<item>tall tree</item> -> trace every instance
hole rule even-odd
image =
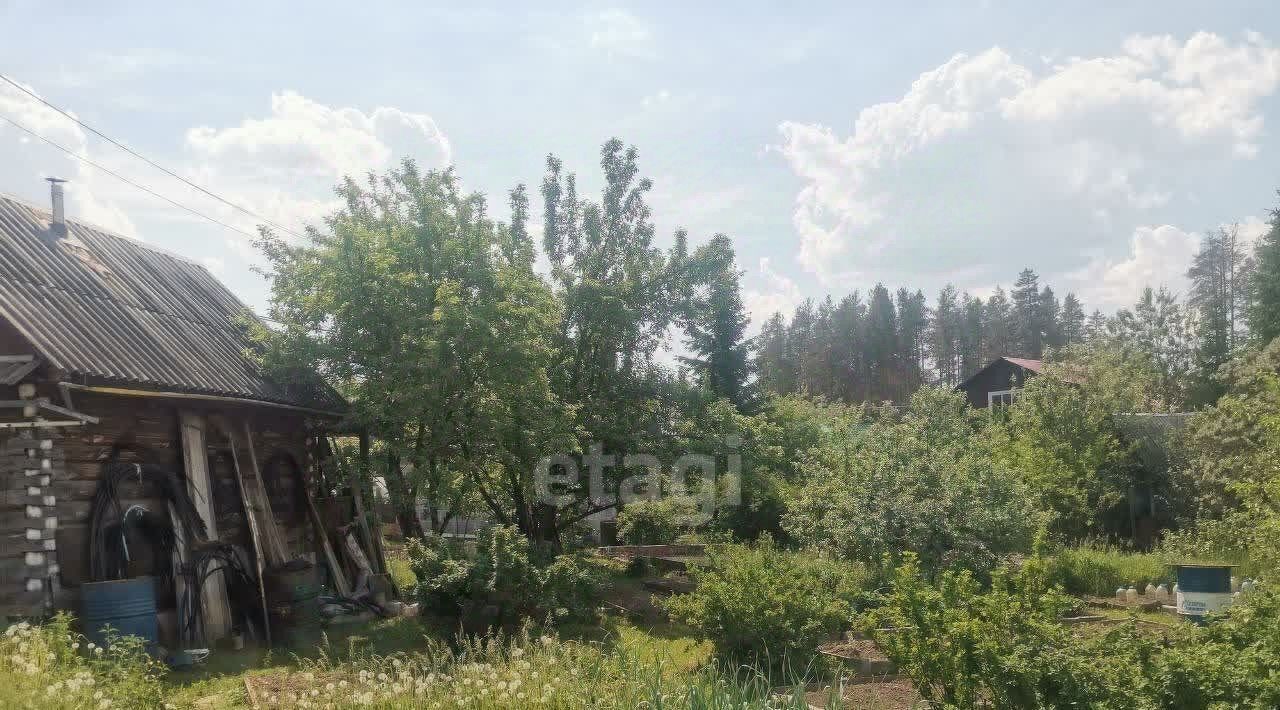
[[[788,333],[787,324],[782,314],[776,312],[762,325],[760,334],[755,339],[755,359],[758,376],[757,383],[765,391],[776,394],[787,394],[795,392],[795,370],[794,363],[788,356]]]
[[[1052,289],[1046,285],[1041,292],[1038,304],[1038,317],[1042,343],[1042,353],[1044,348],[1058,347],[1062,346],[1062,336],[1060,318],[1060,312],[1061,308],[1058,300]]]
[[[899,401],[904,400],[923,383],[927,352],[927,339],[929,316],[924,293],[920,290],[913,292],[906,288],[900,288],[896,293],[899,336],[899,351],[902,357],[900,362],[901,380],[893,398]]]
[[[327,219],[328,231],[310,229],[304,242],[293,244],[265,230],[258,244],[267,258],[271,293],[271,317],[280,327],[261,332],[266,367],[286,373],[303,368],[320,372],[350,401],[352,422],[376,436],[381,470],[364,474],[384,477],[400,526],[407,536],[421,533],[416,508],[419,501],[455,512],[481,491],[494,503],[489,510],[501,520],[529,519],[532,470],[540,457],[572,443],[570,412],[551,390],[548,380],[560,310],[548,286],[533,272],[533,249],[526,230],[527,198],[522,187],[512,191],[512,223],[504,226],[488,217],[483,196],[462,194],[453,171],[421,173],[411,160],[363,185],[347,178],[338,188],[343,206]],[[442,525],[448,517],[431,515],[432,523]]]
[[[1041,294],[1036,273],[1028,268],[1020,272],[1011,295],[1013,303],[1014,329],[1012,341],[1017,355],[1032,358],[1041,358],[1043,347],[1044,324],[1042,314]]]
[[[1061,339],[1063,345],[1070,345],[1084,342],[1086,330],[1086,318],[1082,305],[1074,293],[1068,293],[1062,303],[1061,326]]]
[[[1192,282],[1189,303],[1197,312],[1199,346],[1197,354],[1199,373],[1205,391],[1214,390],[1213,376],[1242,341],[1244,315],[1248,310],[1249,289],[1247,283],[1253,263],[1240,241],[1237,226],[1233,225],[1209,233],[1204,237],[1187,273]]]
[[[930,335],[932,347],[931,352],[940,383],[945,386],[952,387],[958,383],[961,367],[962,333],[964,328],[963,315],[956,288],[948,283],[939,293],[934,311]]]
[[[973,375],[987,364],[983,361],[988,335],[985,330],[984,303],[980,297],[970,297],[967,293],[962,296],[963,308],[963,324],[960,341],[960,371],[958,379],[962,381]]]
[[[697,375],[703,387],[718,397],[727,398],[741,410],[749,406],[754,399],[748,383],[750,372],[749,345],[745,337],[749,321],[740,293],[739,281],[740,273],[736,268],[734,251],[731,240],[723,234],[717,234],[706,244],[698,248],[691,258],[690,273],[693,284],[686,317],[686,339],[688,348],[695,356],[682,358]]]
[[[988,362],[998,357],[1018,354],[1018,345],[1015,334],[1016,324],[1014,312],[1004,290],[997,286],[992,296],[987,300],[984,312],[984,323],[983,330],[986,336],[985,349],[983,360]]]
[[[654,229],[646,197],[653,184],[639,175],[637,150],[614,138],[603,145],[599,158],[605,184],[598,203],[578,196],[575,175],[565,173],[560,159],[549,157],[542,186],[544,226],[543,243],[557,295],[564,304],[558,348],[561,357],[553,377],[556,393],[576,411],[582,450],[598,443],[607,454],[620,456],[657,445],[640,439],[647,432],[661,431],[655,397],[657,372],[654,356],[678,312],[686,307],[690,274],[681,239],[668,256],[653,246]],[[610,467],[599,498],[583,495],[560,511],[541,507],[530,527],[534,537],[554,540],[560,529],[590,514],[614,506],[613,490],[625,473],[622,467]]]
[[[900,353],[897,322],[897,316],[891,296],[883,284],[877,284],[872,290],[868,310],[865,349],[868,366],[868,399],[877,400],[891,399],[900,389],[901,377],[899,363]]]
[[[1248,313],[1248,321],[1252,336],[1265,345],[1280,335],[1280,208],[1271,210],[1268,230],[1257,243],[1255,252],[1256,268],[1252,285],[1252,300]]]

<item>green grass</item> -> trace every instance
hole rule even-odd
[[[1052,557],[1049,566],[1050,580],[1059,584],[1070,594],[1112,597],[1118,587],[1134,584],[1141,593],[1149,583],[1159,584],[1164,583],[1172,585],[1173,572],[1165,558],[1158,554],[1126,552],[1109,546],[1067,548]]]

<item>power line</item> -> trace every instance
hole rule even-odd
[[[301,235],[251,210],[224,198],[172,171],[133,150],[127,146],[111,138],[90,125],[23,86],[4,74],[0,74],[1,79],[36,100],[104,140],[153,167],[218,201],[260,221],[298,238],[303,238]]]
[[[119,174],[89,159],[5,116],[0,115],[0,119],[5,121],[16,128],[68,154],[72,157],[104,172],[132,186],[194,215],[253,239],[258,238],[250,233],[179,203],[149,188]]]

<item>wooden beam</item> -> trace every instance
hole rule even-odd
[[[213,493],[208,468],[206,433],[206,423],[204,417],[192,412],[179,412],[182,450],[188,489],[197,511],[205,524],[208,540],[213,541],[220,539],[212,509]],[[202,595],[206,641],[212,643],[229,635],[231,628],[231,615],[223,575],[211,575],[205,580]],[[180,539],[178,549],[185,554],[185,547]],[[179,531],[181,527],[175,519],[175,531]]]
[[[253,480],[249,482],[253,489],[251,495],[256,498],[265,522],[264,536],[267,541],[267,549],[271,551],[274,565],[286,563],[289,559],[287,547],[276,523],[273,509],[271,508],[269,496],[266,492],[261,470],[258,465],[252,433],[248,420],[244,419],[243,424],[245,439],[245,444],[248,451],[248,459],[253,475]]]
[[[263,616],[264,632],[268,647],[272,646],[272,637],[270,625],[268,605],[265,593],[263,552],[261,538],[258,527],[258,521],[253,509],[244,484],[242,472],[239,462],[234,432],[229,429],[224,430],[230,440],[233,466],[235,470],[235,475],[250,531],[251,539],[254,549],[254,560],[256,569]]]

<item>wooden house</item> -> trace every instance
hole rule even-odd
[[[1040,374],[1044,368],[1041,360],[1003,356],[997,358],[956,387],[957,391],[965,393],[970,405],[976,408],[984,408],[1011,404],[1018,390],[1031,378]]]
[[[62,217],[61,186],[54,182],[52,212],[0,195],[0,493],[0,619],[78,607],[80,586],[89,580],[89,512],[105,462],[143,462],[171,468],[184,479],[211,539],[233,541],[273,562],[300,557],[316,560],[317,540],[304,485],[319,452],[317,442],[341,419],[346,403],[313,374],[286,382],[266,376],[250,356],[244,318],[252,317],[244,305],[201,265],[164,250]],[[119,490],[123,503],[163,512],[166,506],[149,487],[125,482]],[[161,616],[174,606],[174,592],[162,589],[158,603]],[[147,574],[145,555],[134,554],[138,574]]]

